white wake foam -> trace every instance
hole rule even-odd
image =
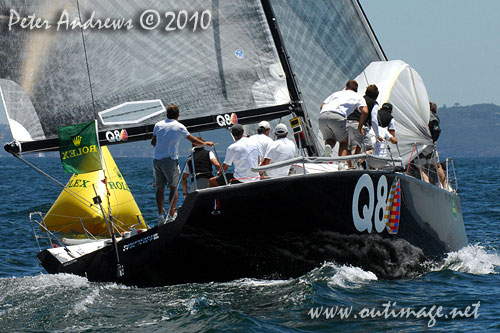
[[[331,264],[336,272],[329,280],[327,284],[331,287],[352,288],[357,288],[361,287],[366,283],[370,281],[374,281],[378,279],[376,275],[370,271],[365,271],[361,268],[353,266],[347,265],[343,265],[339,266],[334,264]]]
[[[240,287],[240,286],[257,287],[263,287],[261,286],[268,287],[266,286],[272,287],[270,286],[284,285],[288,284],[292,281],[290,280],[265,280],[261,279],[243,278],[244,279],[240,279],[230,282],[226,283],[226,285],[232,285]]]
[[[500,256],[494,252],[489,252],[482,246],[478,244],[467,246],[456,252],[452,252],[448,253],[444,263],[435,270],[443,270],[447,269],[459,272],[482,275],[480,274],[493,274],[498,273],[495,268],[500,267]]]
[[[90,286],[89,282],[86,278],[74,275],[68,274],[39,274],[41,275],[33,276],[17,277],[9,278],[9,281],[13,287],[19,287],[21,291],[28,292],[40,291],[47,288],[54,287],[58,287],[62,286],[74,288],[76,289]]]
[[[77,302],[73,307],[73,311],[72,312],[68,312],[65,317],[70,317],[71,315],[78,314],[82,312],[87,312],[89,308],[93,305],[96,299],[99,295],[99,290],[97,289],[92,289],[88,295],[84,297],[81,301]]]
[[[310,284],[312,282],[322,281],[327,283],[329,287],[352,288],[359,288],[368,282],[378,280],[377,276],[372,272],[363,270],[362,268],[350,265],[340,265],[330,262],[325,262],[320,268],[316,268],[306,275],[300,278],[300,283]]]

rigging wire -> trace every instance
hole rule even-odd
[[[82,26],[80,27],[81,33],[83,46],[87,71],[89,81],[89,85],[92,102],[92,105],[94,113],[94,117],[96,117],[96,113],[95,102],[93,92],[91,79],[89,66],[87,53],[85,39],[83,31],[83,27]],[[76,1],[77,5],[78,14],[80,22],[81,23],[82,21],[79,3],[79,0]]]

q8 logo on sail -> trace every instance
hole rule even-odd
[[[229,114],[217,115],[216,117],[216,121],[219,126],[224,127],[233,125],[237,123],[238,123],[238,119],[235,113],[231,113],[233,114]]]
[[[112,131],[108,131],[105,133],[107,141],[111,143],[114,143],[122,141],[127,141],[128,137],[128,134],[126,130],[124,129],[120,130],[122,131],[116,130]]]

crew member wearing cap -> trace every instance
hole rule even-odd
[[[180,115],[178,105],[171,104],[166,108],[167,118],[155,124],[151,144],[155,147],[153,163],[154,169],[154,179],[153,186],[156,187],[156,201],[158,212],[158,224],[165,223],[164,212],[164,195],[165,185],[168,184],[170,190],[169,195],[169,200],[170,206],[169,217],[172,221],[177,215],[176,211],[177,195],[176,187],[180,172],[178,164],[178,147],[181,138],[185,138],[194,144],[212,146],[213,142],[206,142],[197,138],[190,134],[184,125],[177,121]]]
[[[222,166],[222,170],[226,171],[228,167],[234,164],[234,173],[225,173],[227,181],[233,184],[254,181],[259,179],[259,174],[250,169],[258,166],[258,148],[254,141],[244,136],[244,128],[239,124],[235,124],[230,129],[235,141],[235,142],[228,147],[226,151],[226,156]],[[219,175],[210,179],[209,181],[210,187],[215,187],[221,185],[226,185],[224,177],[219,170]]]
[[[261,165],[266,165],[270,163],[274,163],[291,159],[295,156],[296,150],[295,143],[287,138],[288,130],[286,125],[280,123],[275,127],[274,132],[276,139],[268,148],[264,156],[263,163],[262,161]],[[291,167],[291,165],[286,166],[274,169],[270,169],[265,171],[266,175],[270,177],[280,177],[288,175]],[[262,171],[261,175],[264,173]]]
[[[388,103],[384,103],[381,108],[378,112],[377,120],[378,124],[378,133],[377,140],[375,140],[375,135],[373,136],[372,141],[374,148],[376,156],[387,157],[387,147],[389,142],[396,144],[398,143],[395,134],[394,120],[392,116],[392,104]]]
[[[250,139],[254,141],[256,144],[258,148],[259,154],[259,164],[262,160],[263,162],[264,155],[267,150],[269,145],[273,143],[273,141],[269,136],[271,128],[269,122],[265,121],[261,121],[258,125],[257,134],[250,136]]]
[[[376,121],[378,125],[378,136],[375,132],[373,126],[370,130],[367,136],[371,141],[371,144],[375,150],[375,155],[378,156],[386,157],[387,153],[386,149],[388,142],[395,144],[398,142],[395,136],[395,130],[394,119],[392,115],[393,107],[391,103],[384,103],[377,113]],[[374,124],[375,119],[373,119],[371,124]]]
[[[384,103],[378,112],[377,117],[378,122],[379,126],[386,127],[391,135],[395,137],[395,126],[394,119],[392,115],[393,109],[393,107],[391,103]]]

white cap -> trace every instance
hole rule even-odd
[[[280,123],[275,127],[274,132],[277,135],[283,135],[288,133],[288,129],[287,129],[286,125]]]
[[[260,123],[259,121],[258,127],[261,128],[261,127],[267,130],[267,129],[271,129],[271,127],[268,121],[261,121]]]

